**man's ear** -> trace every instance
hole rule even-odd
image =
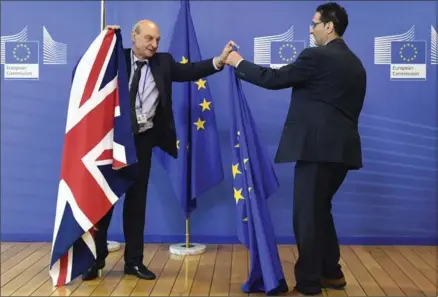
[[[326,23],[326,29],[328,32],[329,33],[333,33],[334,29],[334,25],[333,22],[329,21],[331,22]]]

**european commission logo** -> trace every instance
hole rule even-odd
[[[42,53],[42,64],[49,65],[63,65],[67,64],[67,45],[64,43],[58,42],[53,39],[44,25],[42,34],[43,40],[42,45],[42,51],[40,46],[40,41],[32,41],[28,40],[28,30],[27,25],[23,30],[16,34],[5,36],[1,36],[1,64],[4,64],[4,79],[34,80],[39,79],[39,69],[41,62],[40,58]]]
[[[39,46],[38,42],[32,41],[27,42],[5,42],[5,69],[4,73],[5,79],[21,78],[32,79],[39,79]]]
[[[390,78],[393,80],[401,78],[402,79],[415,79],[426,80],[426,41],[405,41],[401,42],[397,41],[391,42],[391,71]]]
[[[427,53],[426,48],[426,42],[424,41],[415,40],[415,26],[412,26],[407,32],[397,35],[383,36],[375,38],[374,47],[374,63],[378,65],[390,65],[389,72],[390,80],[409,80],[413,81],[418,80],[422,81],[426,80],[427,71],[426,66],[426,57]]]
[[[268,65],[272,68],[279,68],[294,62],[300,53],[305,47],[305,41],[295,40],[294,37],[294,26],[291,26],[287,31],[281,34],[269,36],[257,37],[254,38],[254,63],[260,65]]]

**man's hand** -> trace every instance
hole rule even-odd
[[[111,29],[115,30],[120,29],[120,26],[116,25],[107,25],[104,30]]]
[[[241,55],[235,51],[231,52],[230,52],[225,60],[225,63],[231,66],[236,67],[237,67],[238,63],[243,59]]]
[[[233,46],[236,46],[237,48],[237,44],[233,41],[229,41],[224,48],[220,56],[217,58],[215,60],[216,67],[221,68],[223,67],[228,56],[233,50]]]

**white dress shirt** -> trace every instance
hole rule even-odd
[[[153,127],[153,118],[155,114],[158,103],[158,99],[159,93],[153,76],[150,69],[149,60],[141,60],[148,62],[141,68],[141,75],[139,83],[138,93],[137,93],[135,106],[136,110],[137,118],[141,116],[145,117],[148,120],[144,123],[139,123],[139,132],[143,132]],[[131,72],[129,82],[129,87],[130,89],[135,70],[137,69],[136,61],[140,60],[134,54],[131,49]]]

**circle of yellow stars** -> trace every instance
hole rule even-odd
[[[281,59],[286,62],[291,62],[295,59],[297,55],[297,51],[296,47],[292,44],[291,43],[287,43],[280,46],[278,53]],[[283,50],[286,48],[291,48],[293,53],[292,52],[292,57],[290,57],[288,58],[283,55]]]
[[[207,100],[208,99],[204,97],[202,102],[198,105],[202,108],[202,112],[209,111],[211,111],[211,106],[210,106],[212,102]],[[193,123],[196,127],[197,131],[201,130],[205,130],[205,127],[206,121],[201,119],[201,117],[198,117],[197,121]],[[206,89],[206,85],[207,81],[202,78],[194,82],[197,86],[197,90]],[[190,61],[184,56],[183,55],[180,61],[181,64],[186,64]],[[177,140],[176,147],[177,145],[177,149],[179,149],[180,140]],[[187,147],[188,149],[188,144]]]
[[[17,61],[22,62],[26,61],[30,58],[31,52],[29,48],[26,44],[17,44],[13,49],[13,56]],[[21,57],[17,56],[17,51],[21,50],[19,49],[25,49],[26,53],[24,56],[25,57]]]
[[[400,57],[406,62],[410,62],[416,59],[418,54],[418,49],[411,43],[406,43],[401,46],[399,53]],[[412,52],[412,56],[408,57],[405,54],[404,50],[409,50]]]

